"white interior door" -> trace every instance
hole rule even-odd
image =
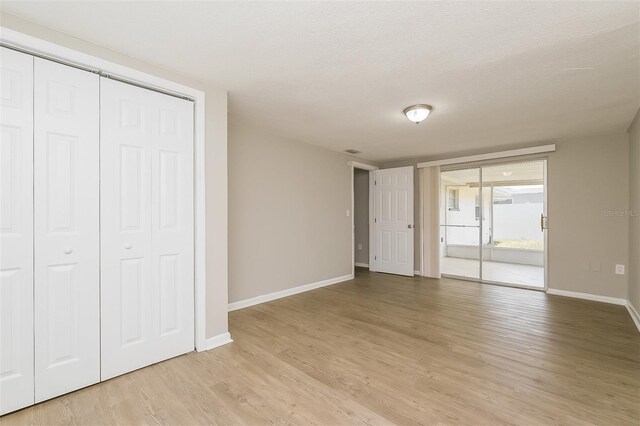
[[[35,403],[96,383],[100,380],[99,243],[99,77],[95,74],[35,57],[34,76],[34,192],[35,295]]]
[[[194,350],[194,269],[193,176],[193,106],[191,102],[112,80],[101,78],[101,170],[102,324],[102,380]]]
[[[414,180],[413,176],[414,168],[410,166],[375,171],[374,197],[375,259],[375,271],[411,276],[414,276],[414,244],[413,215],[414,195],[413,186]]]
[[[0,47],[0,242],[0,415],[34,404],[33,290],[33,57]]]

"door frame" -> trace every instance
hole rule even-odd
[[[199,90],[84,53],[0,26],[0,45],[8,48],[111,78],[148,89],[191,100],[194,104],[194,235],[195,314],[194,323],[195,327],[194,346],[197,351],[203,351],[232,341],[227,333],[226,341],[217,342],[215,346],[207,345],[206,330],[206,240],[205,189],[205,93]],[[225,238],[212,244],[213,251],[227,258],[227,243]],[[219,277],[209,277],[227,283],[226,269]]]
[[[373,172],[378,169],[378,167],[355,161],[348,161],[348,166],[350,167],[351,189],[351,205],[349,214],[351,218],[351,262],[352,276],[355,276],[355,227],[354,204],[355,193],[354,188],[354,178],[355,168],[365,170],[369,172],[369,209],[368,213],[369,221],[369,271],[375,271],[375,258],[371,253],[375,253],[375,242],[373,239],[373,210],[374,202],[373,198],[374,192],[373,179]]]
[[[442,274],[442,277],[487,284],[526,289],[530,290],[546,292],[549,288],[549,254],[548,237],[549,227],[545,228],[543,233],[544,247],[543,259],[544,267],[544,286],[540,288],[512,283],[506,283],[482,279],[482,260],[483,256],[482,241],[482,235],[483,227],[482,218],[484,214],[483,203],[484,202],[482,192],[483,186],[482,177],[483,179],[482,168],[503,164],[522,163],[539,161],[543,162],[543,215],[548,219],[548,178],[547,180],[549,155],[529,155],[531,156],[515,157],[506,156],[475,162],[467,163],[449,163],[444,166],[450,166],[441,171],[470,169],[477,168],[479,171],[479,191],[480,211],[481,217],[479,230],[480,234],[479,255],[479,279],[469,277],[447,274]],[[421,240],[420,245],[424,245],[424,237],[422,231],[420,235]],[[423,188],[420,188],[420,194]]]

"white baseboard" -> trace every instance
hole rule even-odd
[[[587,300],[600,302],[624,306],[627,305],[627,300],[625,299],[598,295],[587,293],[569,291],[549,288],[546,292],[548,294],[569,297]]]
[[[414,270],[414,275],[419,276],[421,276],[421,272],[417,270],[415,272]]]
[[[368,263],[364,263],[356,262],[355,261],[354,266],[359,267],[369,268],[369,264]]]
[[[210,338],[207,338],[205,344],[205,350],[209,350],[233,342],[229,332],[226,332]]]
[[[640,330],[640,315],[636,309],[631,302],[627,301],[626,307],[628,311],[638,330],[639,332]]]
[[[259,296],[231,303],[228,306],[228,311],[232,311],[263,303],[274,300],[297,294],[315,289],[350,280],[354,278],[353,274],[350,274],[339,277],[329,279],[288,289]]]

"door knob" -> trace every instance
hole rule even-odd
[[[129,243],[124,243],[124,248],[128,250],[132,248],[132,245]]]
[[[67,254],[71,254],[73,252],[72,248],[68,248],[68,247],[64,249],[64,253]]]
[[[411,229],[412,227],[411,223],[410,225],[409,223],[408,228]]]

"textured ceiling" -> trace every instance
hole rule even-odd
[[[51,28],[109,48],[229,91],[229,109],[232,119],[265,127],[286,137],[340,151],[352,147],[362,152],[361,157],[379,161],[473,151],[570,137],[626,131],[640,104],[640,3],[635,2],[341,2],[287,3],[265,2],[2,2],[2,10]],[[412,103],[429,103],[435,107],[431,116],[420,125],[411,124],[400,111]]]

